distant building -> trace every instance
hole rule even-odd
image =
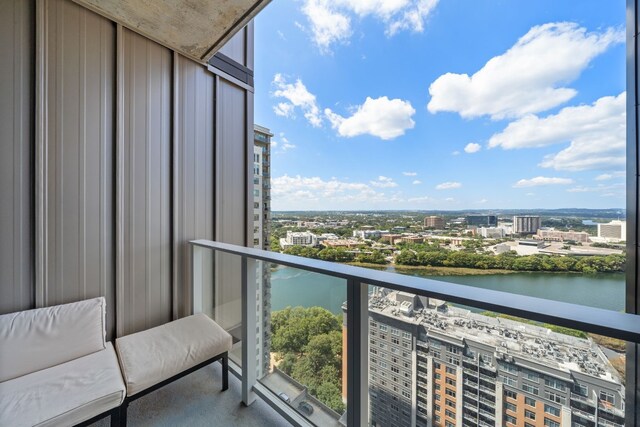
[[[445,221],[443,217],[437,216],[429,216],[424,218],[424,228],[443,229],[445,226]]]
[[[478,227],[483,226],[493,227],[497,226],[497,217],[494,215],[466,215],[465,220],[467,226],[474,226]]]
[[[254,167],[253,182],[254,202],[253,206],[254,224],[253,242],[256,249],[270,250],[270,222],[271,217],[270,200],[270,150],[272,134],[269,129],[254,124]],[[271,272],[269,263],[263,262],[256,273],[257,293],[257,306],[262,308],[257,311],[257,320],[258,336],[261,343],[257,348],[256,361],[256,374],[260,378],[269,371],[270,361],[271,321],[271,281]]]
[[[626,240],[626,221],[614,220],[608,223],[599,223],[597,226],[597,233],[598,237],[607,241],[613,242],[624,241]]]
[[[324,240],[320,243],[324,246],[328,248],[337,248],[341,247],[346,248],[354,248],[363,243],[356,240],[350,239],[330,239],[328,240]]]
[[[354,230],[353,233],[353,237],[364,239],[380,238],[382,235],[382,231],[378,230]]]
[[[308,232],[297,232],[287,231],[286,237],[280,239],[280,244],[283,249],[285,249],[291,246],[315,246],[319,243],[317,237],[314,233]]]
[[[513,233],[518,234],[535,234],[541,226],[541,220],[540,216],[519,215],[517,216],[513,216]]]
[[[381,242],[387,242],[392,245],[398,240],[404,237],[400,234],[383,234],[380,239]]]
[[[397,242],[408,243],[417,244],[424,243],[425,238],[421,236],[411,235],[404,235],[398,240],[395,241]]]
[[[569,231],[560,231],[553,229],[539,228],[537,234],[533,236],[535,240],[536,239],[548,241],[573,241],[578,242],[585,243],[589,242],[589,234],[585,232]]]
[[[501,238],[505,237],[505,232],[504,228],[500,227],[479,227],[476,231],[477,234],[485,238]]]

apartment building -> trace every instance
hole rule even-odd
[[[270,150],[272,134],[269,129],[254,124],[253,171],[253,247],[269,251],[270,247],[271,197],[270,188]],[[269,372],[270,360],[271,322],[271,271],[269,263],[258,262],[256,273],[257,319],[257,332],[260,345],[257,346],[256,363],[256,373],[259,377]]]
[[[309,232],[297,232],[287,231],[286,237],[280,239],[280,246],[284,249],[291,246],[316,246],[318,243],[318,238],[316,234]]]
[[[428,216],[424,218],[424,228],[443,229],[445,226],[445,221],[443,217],[437,216]]]
[[[476,427],[587,426],[602,425],[620,427],[624,426],[624,401],[625,389],[618,374],[598,346],[587,340],[551,332],[547,329],[505,319],[489,317],[450,307],[441,302],[402,292],[376,289],[369,302],[370,358],[370,402],[372,426]]]
[[[532,234],[536,233],[539,228],[541,228],[541,220],[540,216],[518,215],[513,217],[513,233],[518,234]]]
[[[474,227],[485,226],[493,227],[497,226],[497,217],[494,215],[467,215],[465,218],[466,225],[469,226],[476,226]]]
[[[597,237],[606,241],[617,242],[626,240],[626,221],[614,220],[608,223],[599,223],[597,226]]]

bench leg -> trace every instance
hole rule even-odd
[[[120,407],[117,407],[110,411],[110,427],[120,427]]]
[[[129,401],[125,398],[124,402],[122,404],[119,408],[119,424],[117,424],[121,427],[126,427],[127,423],[127,410],[129,405]]]
[[[228,389],[228,355],[226,352],[222,358],[221,357],[222,369],[222,381],[223,383],[222,387],[222,391],[224,391]]]

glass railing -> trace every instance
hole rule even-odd
[[[624,425],[625,369],[623,349],[627,341],[638,342],[640,327],[637,316],[372,270],[207,241],[193,242],[195,271],[203,270],[203,253],[216,252],[209,275],[194,274],[194,309],[210,307],[209,314],[222,322],[237,340],[233,353],[243,380],[243,399],[249,403],[252,390],[264,397],[294,424],[396,426],[429,425],[495,425],[500,419],[503,425],[571,425],[585,420],[596,425]],[[241,302],[225,285],[242,288]],[[239,325],[237,312],[230,316],[228,305],[242,307]],[[196,301],[203,298],[215,301],[206,303]]]

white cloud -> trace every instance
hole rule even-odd
[[[293,117],[296,107],[303,111],[304,116],[312,126],[317,127],[322,126],[322,119],[320,110],[317,105],[315,95],[309,92],[300,79],[297,79],[295,83],[288,83],[283,75],[279,73],[274,76],[273,83],[276,89],[273,93],[273,97],[284,98],[288,101],[279,103],[273,107],[275,114],[287,117]]]
[[[454,202],[455,200],[454,198],[448,197],[450,198],[446,198],[445,201],[450,202]]]
[[[451,154],[454,156],[456,156],[460,154],[460,151],[456,150],[457,151],[453,151]]]
[[[406,176],[417,176],[417,173],[415,172],[403,172],[403,175]]]
[[[575,193],[594,193],[598,194],[602,197],[625,197],[626,184],[622,183],[608,185],[600,184],[594,187],[582,186],[578,186],[570,188],[565,191]]]
[[[439,183],[436,187],[435,186],[436,190],[456,189],[462,187],[462,184],[458,182],[444,182],[440,184]]]
[[[383,176],[379,176],[377,181],[370,181],[370,184],[375,187],[382,188],[391,188],[396,187],[399,185],[398,184],[394,182],[392,178],[387,177]]]
[[[271,192],[274,209],[342,209],[346,206],[364,208],[371,208],[371,206],[384,207],[391,203],[399,203],[404,201],[398,194],[388,194],[377,190],[367,183],[355,182],[350,182],[333,177],[327,180],[317,177],[303,177],[299,175],[293,176],[284,175],[279,177],[272,178],[272,187]]]
[[[493,135],[489,141],[489,146],[510,149],[538,147],[570,142],[569,146],[558,153],[546,156],[539,166],[561,170],[580,171],[578,170],[618,168],[625,164],[626,112],[626,92],[619,95],[602,97],[590,105],[582,105],[563,108],[559,113],[542,118],[532,114],[512,122],[500,133]]]
[[[476,203],[481,204],[486,204],[488,201],[488,199],[484,198],[480,200]]]
[[[406,130],[414,127],[415,123],[411,117],[415,114],[415,110],[411,105],[409,101],[404,101],[400,99],[394,99],[390,100],[385,96],[375,99],[367,97],[364,103],[356,108],[356,111],[348,118],[343,117],[329,109],[325,109],[325,115],[331,123],[333,128],[336,129],[339,135],[345,137],[352,137],[360,135],[367,134],[378,137],[384,140],[388,140],[393,139],[404,134]]]
[[[420,197],[413,197],[408,199],[408,202],[415,203],[425,202],[429,201],[433,201],[433,199],[431,197],[427,196],[422,196]]]
[[[532,192],[528,192],[530,193],[526,193],[526,196],[533,196],[536,194]]]
[[[330,53],[332,45],[338,43],[348,43],[349,39],[353,32],[352,25],[352,17],[362,18],[372,16],[385,24],[385,34],[391,36],[402,30],[409,30],[415,32],[423,32],[425,21],[437,4],[439,0],[305,0],[301,10],[309,22],[313,40],[322,53]]]
[[[539,176],[529,179],[522,179],[517,182],[512,186],[515,188],[520,188],[540,186],[547,185],[565,185],[572,184],[573,180],[569,178],[547,177]]]
[[[623,42],[625,38],[623,29],[609,28],[602,32],[588,32],[577,24],[568,22],[546,24],[533,27],[506,52],[491,59],[478,71],[471,76],[464,74],[447,73],[437,78],[429,87],[431,98],[427,108],[433,113],[446,111],[459,113],[463,117],[474,117],[489,115],[493,119],[513,118],[550,109],[568,101],[576,95],[576,90],[562,86],[577,78],[593,59],[614,44]]]
[[[279,136],[279,140],[275,139],[271,139],[271,146],[274,154],[283,153],[290,150],[297,148],[295,144],[290,143],[283,132],[280,132]]]
[[[415,180],[411,183],[414,185],[418,185],[422,183],[423,182],[419,180]]]
[[[624,171],[614,171],[616,172],[607,173],[598,175],[595,179],[597,181],[604,181],[619,177],[623,177],[626,175]]]
[[[465,146],[464,151],[469,154],[478,152],[481,148],[481,145],[477,143],[470,143]]]

